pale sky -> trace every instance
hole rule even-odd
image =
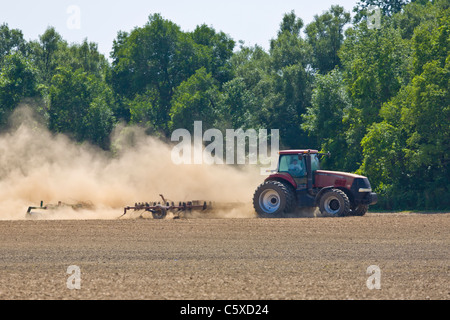
[[[43,34],[48,26],[53,26],[68,43],[81,43],[86,37],[91,42],[98,43],[100,51],[109,59],[113,41],[116,37],[118,31],[130,31],[135,27],[142,27],[147,21],[150,14],[157,13],[177,24],[184,31],[193,31],[197,25],[206,24],[213,27],[218,31],[223,31],[236,41],[243,40],[248,47],[257,44],[268,50],[270,40],[275,37],[284,14],[294,10],[297,16],[304,21],[305,25],[312,21],[315,15],[327,10],[333,5],[337,4],[342,6],[350,13],[358,0],[319,0],[313,1],[295,0],[224,0],[220,1],[212,0],[191,0],[187,1],[175,0],[156,1],[152,0],[129,0],[125,1],[105,0],[41,0],[37,1],[13,0],[0,3],[0,24],[7,23],[9,27],[22,30],[26,40],[37,40],[39,35]],[[71,11],[74,7],[77,11]]]

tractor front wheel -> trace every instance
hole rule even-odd
[[[329,217],[341,217],[348,216],[351,209],[351,205],[348,197],[342,190],[336,189],[332,189],[325,193],[320,199],[320,210],[323,215]]]
[[[278,181],[267,181],[256,190],[253,200],[253,205],[260,218],[273,218],[280,217],[284,213],[289,213],[294,211],[296,203],[295,200],[295,192],[293,188],[288,185]]]
[[[368,212],[369,206],[367,205],[359,205],[354,209],[352,209],[351,214],[353,216],[360,216],[360,217],[364,216]]]

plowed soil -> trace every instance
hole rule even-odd
[[[121,220],[51,221],[0,221],[0,299],[80,299],[217,300],[239,300],[380,299],[425,299],[448,300],[450,296],[450,214],[370,213],[364,217],[352,218],[238,219]],[[67,288],[71,275],[66,272],[69,266],[79,266],[81,285],[79,290]],[[380,269],[380,289],[369,289],[367,282],[371,274],[367,272],[368,267],[374,265]]]

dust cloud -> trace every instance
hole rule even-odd
[[[74,210],[71,206],[52,212],[48,211],[43,215],[44,219],[117,219],[123,212],[123,208],[138,202],[160,201],[159,195],[163,194],[167,199],[175,202],[182,201],[202,200],[217,202],[239,202],[246,205],[240,210],[223,213],[225,218],[236,218],[253,217],[254,213],[250,204],[254,190],[263,180],[256,165],[243,168],[235,168],[230,166],[192,165],[175,165],[171,158],[172,146],[144,133],[142,129],[122,126],[118,126],[112,136],[112,152],[106,152],[87,144],[77,144],[64,135],[56,135],[49,132],[28,106],[20,106],[11,118],[11,130],[0,135],[0,220],[24,220],[29,206],[39,206],[42,200],[44,204],[56,204],[60,201],[68,204],[91,203],[95,209]]]

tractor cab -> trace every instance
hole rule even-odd
[[[295,182],[297,190],[302,190],[307,189],[308,175],[308,167],[311,167],[311,171],[313,183],[314,183],[314,175],[316,171],[320,170],[320,158],[323,156],[315,150],[301,150],[297,151],[286,151],[280,152],[280,155],[277,173],[283,173],[288,174],[292,177]]]

